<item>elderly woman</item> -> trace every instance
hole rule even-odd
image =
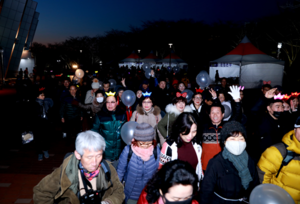
[[[201,204],[222,204],[226,203],[230,204],[235,203],[243,203],[242,201],[249,199],[250,194],[254,187],[259,184],[258,176],[255,163],[249,156],[245,149],[246,147],[246,131],[239,122],[233,121],[225,124],[221,131],[222,146],[223,150],[213,158],[210,160],[206,169],[204,179],[201,185],[200,194]]]
[[[174,204],[198,204],[197,200],[193,200],[193,196],[196,194],[198,187],[198,180],[194,170],[189,163],[178,160],[173,161],[169,162],[160,169],[148,183],[146,187],[142,192],[138,200],[138,204]]]
[[[136,203],[143,189],[147,183],[152,177],[156,171],[158,167],[160,150],[157,145],[155,138],[154,140],[155,133],[154,129],[149,124],[145,123],[141,123],[135,128],[132,144],[125,147],[120,157],[118,166],[117,171],[119,178],[121,182],[125,183],[125,203]]]
[[[138,105],[137,106],[136,111],[134,111],[130,120],[131,121],[135,121],[138,123],[147,123],[151,125],[155,130],[156,132],[157,126],[157,125],[162,118],[160,113],[161,111],[159,107],[154,105],[154,100],[152,96],[152,95],[151,91],[150,93],[143,93],[142,97],[141,97]]]
[[[182,93],[177,92],[175,98],[173,98],[172,103],[172,104],[167,105],[166,110],[167,113],[166,114],[158,124],[158,129],[159,131],[162,135],[164,139],[168,137],[170,134],[172,125],[176,119],[181,113],[186,112],[193,112],[190,106],[186,106],[187,102],[186,95],[187,97],[187,93]],[[166,141],[162,140],[159,142],[162,144]]]
[[[159,169],[168,162],[177,159],[188,162],[194,169],[198,176],[199,180],[203,177],[201,158],[202,150],[199,139],[197,136],[198,123],[192,113],[183,113],[178,116],[172,127],[172,131],[170,136],[163,145],[161,152],[160,158],[160,162]]]
[[[117,100],[115,92],[114,93],[110,92],[108,93],[106,92],[107,97],[106,102],[101,111],[96,114],[92,130],[99,133],[105,138],[106,144],[105,154],[104,158],[112,162],[115,168],[117,166],[118,160],[122,150],[122,141],[121,137],[120,132],[122,126],[126,121],[126,115],[124,111],[120,109],[120,108],[117,104]]]

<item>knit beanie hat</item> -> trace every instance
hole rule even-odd
[[[92,84],[91,85],[92,89],[99,89],[100,87],[100,85],[98,79],[94,79]]]
[[[152,126],[147,123],[142,123],[140,124],[136,127],[136,128],[134,132],[133,138],[136,140],[141,141],[152,141],[154,139],[155,133],[155,132]]]
[[[299,128],[300,126],[300,115],[296,120],[295,124],[294,125],[295,128]]]
[[[225,123],[222,128],[220,133],[222,142],[223,144],[229,136],[230,138],[230,133],[234,131],[238,131],[241,132],[245,139],[247,138],[246,130],[245,129],[242,124],[236,121],[232,121]]]

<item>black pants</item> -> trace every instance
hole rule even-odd
[[[33,132],[35,144],[35,148],[38,154],[42,154],[44,150],[45,151],[49,149],[49,142],[51,137],[51,133],[50,122],[46,119],[40,119],[38,123],[35,126]]]
[[[82,127],[82,122],[80,117],[75,117],[77,118],[73,118],[71,119],[65,118],[64,128],[64,132],[68,133],[67,134],[67,137],[76,137],[79,132],[81,131]]]

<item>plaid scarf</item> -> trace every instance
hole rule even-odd
[[[237,169],[239,176],[241,179],[243,187],[247,190],[248,186],[249,188],[249,183],[253,180],[251,176],[250,172],[248,168],[248,155],[246,151],[245,150],[239,155],[234,155],[229,152],[225,147],[222,153],[223,158],[228,160],[233,163],[234,167]]]
[[[100,163],[98,168],[96,168],[98,169],[92,172],[87,171],[82,165],[80,161],[79,163],[79,167],[81,171],[82,172],[83,172],[86,178],[90,181],[99,174],[101,164]]]

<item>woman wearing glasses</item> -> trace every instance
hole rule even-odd
[[[112,162],[114,167],[117,167],[118,159],[121,153],[122,149],[122,141],[121,137],[120,132],[122,126],[126,121],[126,115],[124,111],[117,105],[117,100],[115,92],[106,92],[107,97],[105,104],[101,110],[95,117],[95,119],[92,130],[98,133],[105,138],[106,143],[105,154],[104,159],[108,160]]]
[[[157,142],[154,140],[155,132],[152,126],[146,123],[140,123],[136,128],[134,132],[134,138],[131,144],[125,147],[120,157],[118,166],[117,171],[120,181],[124,183],[125,187],[124,190],[125,196],[125,203],[132,204],[136,203],[143,189],[147,183],[152,177],[156,171],[158,167],[160,149],[156,146]]]
[[[192,103],[190,105],[191,109],[192,107],[193,112],[197,118],[199,124],[202,124],[209,120],[208,114],[207,114],[205,109],[206,109],[204,105],[203,104],[203,94],[202,96],[203,90],[199,89],[195,89],[195,91],[192,99]]]
[[[137,106],[136,111],[134,111],[130,120],[130,121],[134,121],[140,124],[141,123],[147,123],[151,125],[154,129],[156,133],[158,121],[159,122],[162,118],[160,113],[161,111],[159,107],[154,105],[154,100],[150,91],[150,93],[146,92],[147,93],[142,93],[142,95]],[[161,139],[161,135],[159,133],[159,135]]]

